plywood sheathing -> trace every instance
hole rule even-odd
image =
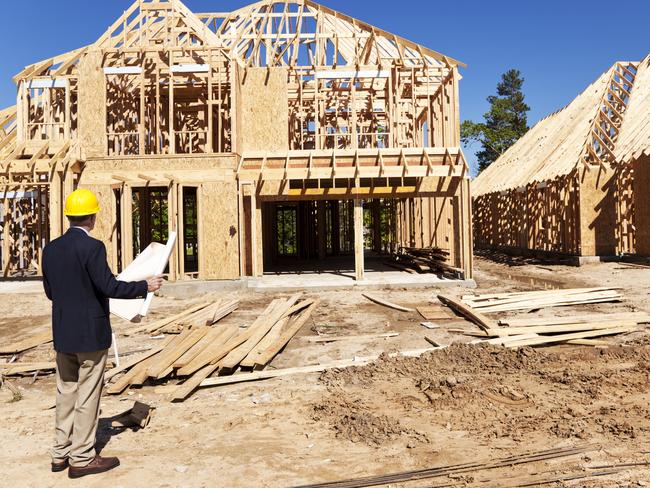
[[[237,108],[237,128],[238,140],[236,152],[242,154],[248,151],[263,151],[267,152],[287,150],[289,137],[288,132],[288,104],[287,91],[288,69],[275,68],[250,68],[237,70],[240,87],[240,96]]]
[[[642,256],[650,256],[650,159],[650,155],[644,155],[634,160],[634,184],[633,188],[634,200],[634,217],[636,252]]]
[[[616,225],[617,221],[615,195],[616,174],[610,166],[589,171],[583,169],[579,177],[580,187],[579,195],[580,215],[580,256],[613,256],[616,252]]]
[[[101,51],[93,49],[81,58],[79,69],[79,97],[78,101],[79,121],[79,139],[85,157],[97,157],[105,155],[106,105],[106,80],[102,69],[103,59]]]

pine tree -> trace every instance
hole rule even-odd
[[[479,142],[483,148],[476,154],[479,164],[479,172],[484,170],[520,138],[528,130],[527,119],[527,113],[531,108],[525,103],[522,88],[524,81],[519,70],[511,69],[502,75],[501,80],[497,85],[497,96],[488,96],[487,100],[490,104],[490,110],[484,115],[485,123],[475,123],[468,120],[463,122],[461,128],[461,140],[466,144],[475,141]]]

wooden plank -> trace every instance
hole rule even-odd
[[[503,318],[498,321],[500,325],[514,327],[524,327],[548,325],[557,325],[581,323],[590,322],[590,323],[599,322],[623,320],[631,320],[638,324],[650,322],[650,314],[642,312],[627,312],[623,313],[601,314],[578,315],[561,317],[519,318]]]
[[[8,376],[23,373],[45,370],[51,370],[56,369],[56,362],[44,362],[22,363],[14,362],[16,363],[0,364],[0,374]]]
[[[438,299],[444,304],[450,307],[455,311],[469,319],[483,329],[487,330],[499,328],[496,322],[481,313],[464,304],[460,301],[452,297],[444,295],[438,295]]]
[[[243,361],[250,352],[282,317],[287,310],[292,307],[299,298],[301,294],[295,294],[285,302],[280,304],[276,307],[266,316],[263,315],[260,321],[256,321],[255,327],[251,326],[249,330],[250,334],[246,341],[235,348],[224,358],[221,364],[223,369],[233,369],[237,367],[241,361]]]
[[[173,368],[183,368],[207,349],[217,343],[222,344],[226,339],[222,339],[233,329],[228,327],[212,327],[203,339],[199,341],[189,349],[179,358],[172,364]]]
[[[48,331],[32,336],[12,344],[0,346],[0,354],[4,355],[11,354],[17,354],[36,347],[42,344],[45,344],[52,341],[52,331],[48,329]]]
[[[160,353],[158,360],[153,363],[147,370],[147,374],[152,377],[159,379],[165,376],[164,372],[172,367],[173,363],[178,359],[189,349],[202,339],[203,339],[210,329],[209,327],[202,327],[189,330],[180,336],[185,336],[180,342],[173,347],[167,348]]]
[[[619,327],[588,331],[566,334],[562,334],[551,336],[540,336],[536,338],[531,338],[506,344],[506,347],[511,348],[564,342],[575,339],[583,339],[631,332],[639,330],[636,326],[628,326],[626,327]]]
[[[163,343],[144,353],[127,361],[123,361],[121,365],[118,367],[113,368],[105,373],[104,378],[105,382],[109,380],[118,374],[138,364],[148,358],[156,354],[157,354],[165,348],[167,344],[171,341],[172,337],[167,337],[163,342]]]
[[[638,324],[633,321],[610,321],[606,322],[584,323],[541,326],[517,327],[503,327],[495,329],[488,329],[485,331],[488,336],[500,337],[505,336],[514,336],[520,334],[550,334],[594,330],[598,330],[610,328],[635,326]]]
[[[320,301],[317,300],[313,303],[303,312],[297,317],[292,320],[288,325],[278,340],[261,353],[254,359],[255,367],[263,367],[271,361],[301,329],[310,317],[314,309],[319,305]]]
[[[390,338],[399,336],[399,332],[389,332],[391,333],[373,334],[356,335],[348,336],[325,336],[305,337],[302,338],[310,342],[319,343],[323,343],[336,342],[350,340],[370,340],[386,338]]]
[[[407,312],[414,312],[417,310],[410,308],[404,307],[382,299],[366,293],[362,293],[362,296],[378,304],[400,311]]]
[[[171,396],[172,401],[180,401],[185,399],[195,390],[199,387],[201,383],[220,367],[219,363],[214,364],[209,364],[195,373],[188,379],[174,390]]]
[[[456,315],[451,314],[446,310],[439,306],[417,306],[417,312],[426,320],[450,320],[457,319]]]

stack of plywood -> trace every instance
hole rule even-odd
[[[217,326],[195,325],[185,329],[177,335],[168,337],[161,346],[130,362],[115,372],[109,371],[106,376],[111,378],[116,374],[128,369],[128,372],[107,388],[107,393],[116,394],[131,386],[141,385],[149,379],[158,380],[173,375],[186,378],[173,394],[173,399],[180,400],[186,398],[206,378],[217,371],[221,374],[233,374],[238,368],[251,369],[263,369],[286,345],[308,320],[318,301],[312,300],[301,300],[298,294],[286,299],[277,299],[272,301],[264,311],[251,325],[244,329],[233,325]],[[214,316],[218,316],[223,310],[217,309]]]

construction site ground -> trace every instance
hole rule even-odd
[[[398,311],[367,301],[358,290],[306,291],[305,295],[322,299],[311,320],[272,363],[271,368],[305,366],[378,353],[430,348],[425,336],[452,347],[415,358],[383,358],[367,366],[200,389],[182,404],[168,401],[171,382],[146,386],[102,399],[98,446],[102,454],[120,456],[121,467],[109,473],[74,481],[50,471],[48,451],[53,439],[55,384],[54,374],[10,379],[19,389],[21,398],[16,398],[5,388],[0,389],[1,486],[39,487],[285,487],[499,458],[524,452],[567,446],[591,446],[587,454],[554,460],[391,486],[419,487],[440,486],[520,486],[522,481],[587,470],[591,467],[650,460],[650,339],[646,332],[610,338],[611,347],[560,345],[516,350],[463,344],[475,338],[447,331],[451,328],[479,329],[463,319],[441,322],[439,329],[426,329],[420,314]],[[544,316],[641,310],[649,313],[650,270],[605,263],[576,267],[551,265],[492,256],[475,258],[477,290],[445,287],[446,294],[486,293],[590,286],[621,287],[625,298],[624,302],[544,309],[527,315]],[[0,343],[13,342],[49,326],[49,303],[42,293],[18,287],[0,294]],[[273,298],[289,294],[232,289],[220,295],[240,298],[240,308],[221,322],[250,324]],[[549,486],[650,486],[650,467],[638,466],[591,480],[567,481]],[[149,425],[140,431],[111,427],[109,418],[131,407],[135,399],[157,407]],[[436,288],[372,290],[373,294],[404,306],[413,307],[435,302]],[[146,335],[122,336],[131,324],[114,320],[122,354],[145,349],[160,341]],[[150,319],[165,317],[182,310],[187,301],[165,291],[154,301]],[[55,359],[51,343],[21,354],[20,361],[46,361]],[[309,339],[317,335],[348,336],[345,340],[321,344]],[[354,336],[398,332],[396,337],[369,339]]]

